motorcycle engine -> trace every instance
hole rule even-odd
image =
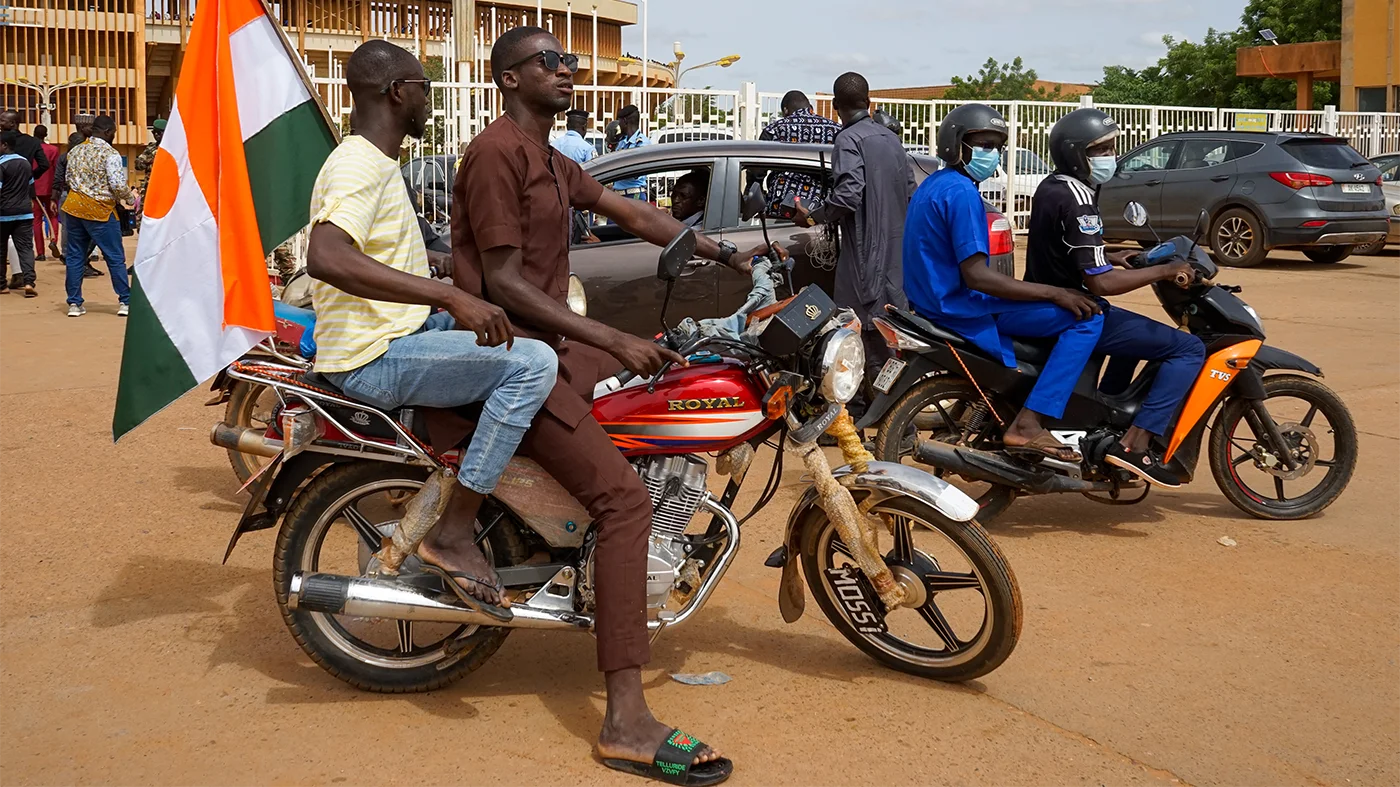
[[[648,545],[647,570],[647,588],[648,608],[664,608],[672,590],[683,581],[693,587],[699,582],[698,568],[678,543],[707,493],[708,464],[696,456],[651,456],[634,461],[633,465],[647,487],[652,503],[652,527]],[[593,596],[593,555],[590,551],[584,573],[581,591],[587,608]]]

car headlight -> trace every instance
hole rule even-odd
[[[585,289],[580,277],[571,273],[569,279],[567,297],[567,304],[570,310],[581,317],[587,317],[587,301]]]
[[[820,392],[828,401],[846,403],[855,396],[863,379],[865,359],[864,349],[860,336],[852,330],[842,328],[835,331],[829,336],[823,349],[820,369],[821,381]]]

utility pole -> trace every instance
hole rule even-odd
[[[452,30],[454,46],[454,57],[458,70],[457,74],[448,76],[462,83],[469,81],[470,65],[476,61],[476,25],[477,13],[475,0],[452,0]],[[482,80],[482,74],[475,75],[478,80]]]

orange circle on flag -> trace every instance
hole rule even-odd
[[[155,219],[163,218],[172,207],[180,186],[177,164],[171,155],[164,149],[157,149],[143,203],[143,216]]]

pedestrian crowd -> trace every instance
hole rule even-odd
[[[152,140],[134,162],[142,180],[136,189],[130,187],[125,159],[113,146],[117,124],[111,115],[76,114],[73,121],[76,131],[69,136],[63,150],[48,141],[49,128],[36,124],[31,135],[20,130],[21,115],[15,110],[0,111],[0,294],[21,290],[25,298],[37,297],[38,276],[35,264],[53,257],[64,262],[68,317],[84,316],[83,279],[105,276],[93,264],[96,251],[102,254],[118,303],[117,316],[128,316],[130,283],[122,237],[132,236],[139,221],[139,207],[165,126],[164,119],[155,120]]]

